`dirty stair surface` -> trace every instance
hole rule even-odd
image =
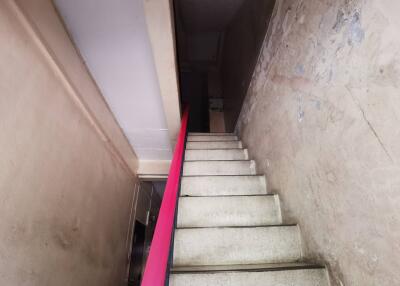
[[[216,285],[237,286],[241,285],[254,286],[329,286],[329,281],[326,269],[321,266],[303,262],[300,231],[297,225],[283,225],[278,195],[267,193],[267,186],[264,176],[257,174],[255,162],[249,159],[248,152],[234,133],[189,133],[186,148],[177,217],[177,224],[174,237],[173,264],[169,278],[169,286],[195,286]]]

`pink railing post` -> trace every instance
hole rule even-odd
[[[181,123],[181,128],[175,148],[171,164],[163,198],[151,245],[149,255],[146,264],[141,286],[164,286],[166,277],[168,265],[172,235],[174,228],[175,212],[180,180],[187,128],[189,108],[185,107]]]

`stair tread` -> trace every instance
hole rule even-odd
[[[185,151],[185,161],[196,160],[248,160],[248,153],[247,149],[241,149],[235,148],[233,149],[193,149]]]
[[[212,141],[237,141],[238,139],[239,138],[235,135],[189,135],[187,139],[188,142],[193,142]]]
[[[221,265],[244,264],[276,263],[281,262],[294,262],[300,260],[302,256],[299,230],[297,226],[291,225],[281,225],[277,226],[236,227],[196,228],[186,228],[176,229],[174,240],[174,266],[183,265],[187,266],[192,265]]]
[[[181,186],[181,196],[210,196],[233,195],[260,195],[267,194],[267,191],[265,177],[260,175],[232,175],[218,176],[211,175],[207,176],[186,176],[182,177]]]
[[[177,227],[201,227],[224,226],[251,226],[281,224],[282,220],[280,210],[278,196],[264,195],[256,196],[225,196],[203,197],[180,197],[179,200],[177,222]]]
[[[255,162],[251,160],[217,160],[219,161],[211,160],[205,160],[201,161],[185,161],[183,167],[183,176],[192,175],[252,175],[256,174]]]
[[[197,135],[195,136],[199,135],[209,136],[218,135],[216,136],[225,135],[236,135],[235,133],[223,132],[212,132],[208,133],[202,132],[188,132],[189,137],[191,135]]]
[[[192,142],[187,142],[186,145],[186,150],[201,149],[234,149],[234,148],[238,149],[242,149],[242,144],[240,140],[234,140],[232,141],[212,141]]]
[[[282,286],[329,286],[329,281],[326,269],[322,268],[311,268],[307,269],[293,269],[277,271],[237,271],[227,272],[205,273],[192,273],[170,274],[170,286],[204,286],[208,285],[221,286],[261,286],[273,286],[277,285]]]

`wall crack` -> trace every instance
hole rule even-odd
[[[366,115],[365,111],[361,106],[361,105],[357,99],[355,98],[351,92],[348,87],[346,87],[354,103],[360,111],[362,115],[364,120],[367,124],[372,133],[377,140],[382,149],[385,153],[391,162],[394,163],[394,161],[392,157],[386,147],[382,140],[378,134],[376,130],[368,119]]]

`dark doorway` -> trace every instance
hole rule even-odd
[[[183,103],[189,104],[190,108],[190,113],[188,127],[188,132],[209,132],[209,113],[208,106],[207,83],[207,74],[195,71],[187,71],[183,72],[182,71],[180,76],[181,80],[180,84],[181,96]]]
[[[140,182],[140,186],[136,206],[136,211],[135,218],[132,222],[133,233],[131,237],[132,241],[131,246],[130,260],[127,281],[127,285],[132,286],[139,286],[141,282],[153,237],[161,203],[165,187],[165,181],[159,181],[143,180]]]
[[[245,98],[268,26],[273,11],[275,0],[173,0],[174,6],[176,37],[176,43],[180,80],[181,97],[182,103],[187,103],[191,105],[190,114],[189,131],[200,132],[233,132]]]
[[[132,253],[130,265],[128,284],[130,286],[140,286],[142,276],[142,272],[144,267],[144,248],[145,244],[146,226],[138,221],[136,219],[134,229],[134,233],[132,245]]]

